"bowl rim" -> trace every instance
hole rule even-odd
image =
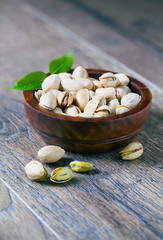
[[[28,105],[28,107],[33,109],[38,112],[41,113],[47,117],[56,118],[60,120],[70,121],[77,122],[101,122],[111,120],[109,121],[120,119],[126,117],[133,116],[136,114],[149,108],[151,104],[152,100],[152,94],[148,87],[143,83],[136,79],[128,75],[127,75],[129,78],[132,85],[137,88],[142,98],[141,102],[134,108],[128,112],[117,115],[95,118],[86,118],[78,116],[77,117],[61,114],[55,113],[46,109],[42,108],[36,101],[34,98],[34,91],[36,90],[29,90],[23,91],[23,98],[24,104]],[[89,74],[101,74],[101,75],[107,72],[111,72],[115,74],[120,72],[116,72],[108,70],[98,69],[94,69],[86,68]],[[47,76],[51,75],[47,72]],[[70,72],[74,71],[72,69]]]

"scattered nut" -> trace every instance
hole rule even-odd
[[[50,180],[53,182],[58,183],[64,183],[68,181],[73,177],[73,173],[70,167],[59,167],[52,171]]]
[[[76,161],[74,161],[70,163],[70,167],[71,167],[73,171],[78,172],[84,172],[92,170],[93,166],[93,164],[91,164],[88,162]]]
[[[143,147],[141,143],[139,142],[133,142],[131,143],[125,148],[120,152],[121,154],[122,159],[125,160],[132,160],[140,157],[143,153]]]
[[[46,146],[42,148],[38,151],[38,158],[42,160],[43,162],[50,163],[56,162],[61,159],[64,155],[65,154],[65,150],[58,146],[51,145],[47,145],[49,146]]]
[[[43,164],[38,161],[32,160],[34,161],[30,161],[25,167],[25,171],[29,179],[30,178],[31,180],[40,181],[44,181],[46,178],[48,174],[47,171],[43,165]]]

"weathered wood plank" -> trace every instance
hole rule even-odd
[[[47,64],[50,60],[67,52],[73,50],[75,57],[75,62],[78,64],[84,63],[83,66],[108,68],[119,70],[109,59],[103,58],[99,53],[89,48],[84,42],[79,42],[69,32],[66,32],[57,25],[50,24],[34,14],[28,6],[22,2],[16,2],[8,1],[1,1],[0,16],[0,21],[1,33],[0,37],[1,47],[1,62],[0,66],[1,70],[0,81],[2,85],[0,99],[0,170],[2,179],[8,183],[14,190],[36,213],[43,220],[59,235],[61,239],[86,239],[90,240],[95,239],[101,240],[116,239],[161,239],[163,235],[161,225],[162,221],[161,184],[161,159],[162,153],[160,147],[162,115],[158,111],[153,109],[145,128],[137,138],[137,140],[142,142],[145,149],[144,155],[138,160],[131,162],[122,162],[119,157],[120,148],[109,153],[101,154],[83,155],[66,152],[66,156],[56,164],[49,165],[45,164],[49,172],[54,168],[58,166],[68,165],[70,161],[80,159],[94,163],[94,171],[87,174],[75,174],[75,177],[68,183],[59,186],[47,181],[43,183],[38,183],[30,181],[25,174],[24,167],[27,162],[33,159],[37,159],[37,152],[39,148],[45,145],[45,144],[30,127],[24,111],[22,100],[22,96],[21,92],[8,90],[6,88],[11,85],[25,73],[39,69],[47,71],[48,67]],[[154,92],[154,96],[161,95],[161,92]],[[30,212],[28,218],[32,218]],[[9,33],[8,38],[4,37]]]
[[[139,0],[134,3],[128,0],[122,1],[104,1],[106,0],[99,1],[95,0],[91,1],[81,0],[68,0],[55,1],[49,0],[45,1],[35,0],[37,1],[25,0],[31,4],[68,27],[81,36],[111,55],[118,59],[123,63],[149,79],[150,81],[154,82],[163,87],[162,82],[163,71],[162,66],[163,61],[162,46],[163,31],[161,30],[162,22],[162,10],[163,6],[161,1],[146,1],[146,2]],[[145,28],[144,32],[141,30],[141,26]],[[144,27],[144,23],[148,23]]]
[[[0,178],[0,239],[3,240],[13,239],[22,240],[28,240],[35,239],[44,240],[55,239],[57,240],[61,238],[58,236],[53,235],[51,231],[45,226],[43,222],[42,222],[32,213],[30,209],[28,209],[18,197],[12,192]]]

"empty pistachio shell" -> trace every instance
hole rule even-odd
[[[38,151],[38,158],[42,160],[43,162],[50,163],[56,162],[61,159],[64,155],[65,153],[64,149],[60,148],[62,147],[51,145],[47,145],[49,146],[46,146],[42,148]]]
[[[73,173],[70,167],[60,167],[58,168],[53,171],[52,171],[50,180],[53,182],[58,183],[63,183],[68,181],[73,177]]]
[[[63,114],[63,112],[61,108],[57,107],[53,110],[54,113]]]
[[[37,90],[39,91],[35,91],[34,94],[35,98],[38,103],[40,102],[40,98],[43,94],[44,93],[43,90]]]
[[[121,86],[124,86],[128,85],[130,80],[125,74],[121,73],[117,73],[116,75],[115,73],[115,77],[119,80]]]
[[[139,142],[133,142],[131,143],[125,148],[120,152],[121,154],[122,159],[125,160],[131,160],[135,159],[139,157],[143,154],[143,147],[141,143]]]
[[[48,109],[49,110],[53,110],[57,105],[56,95],[55,97],[54,94],[52,92],[48,92],[46,93],[41,96],[39,105],[43,107],[44,108]]]
[[[65,91],[77,91],[83,88],[83,87],[78,81],[70,79],[65,79],[67,80],[63,80],[61,83],[62,87]]]
[[[123,105],[130,108],[131,109],[133,109],[141,100],[141,96],[139,94],[131,92],[132,93],[129,93],[123,97],[121,101],[121,105]]]
[[[120,86],[115,89],[115,94],[118,100],[120,101],[123,97],[124,96],[132,91],[131,90],[128,86]]]
[[[105,73],[99,77],[101,83],[103,87],[116,87],[118,86],[120,82],[119,81],[115,76],[113,73],[109,72]]]
[[[78,107],[79,107],[82,112],[89,101],[89,93],[88,89],[82,89],[78,91],[76,95],[76,103]]]
[[[89,115],[93,115],[93,114],[97,108],[99,104],[100,101],[97,99],[94,99],[90,100],[87,104],[84,109],[84,113]]]
[[[119,106],[119,103],[118,99],[113,99],[108,103],[108,107],[110,111],[110,115],[115,115],[117,106]]]
[[[71,167],[73,171],[78,172],[84,172],[92,170],[93,166],[93,164],[91,164],[88,162],[76,161],[74,161],[70,163],[70,167]]]
[[[123,105],[120,105],[116,107],[116,115],[124,113],[130,111],[130,108],[127,107]]]
[[[88,74],[87,70],[82,67],[83,66],[79,66],[75,68],[72,74],[72,75],[74,79],[83,78],[88,78]]]
[[[73,101],[73,97],[71,93],[67,92],[61,92],[58,94],[57,101],[58,99],[58,104],[62,107],[66,107],[70,106]]]
[[[98,88],[95,92],[96,97],[97,95],[101,97],[101,99],[105,98],[106,99],[114,99],[115,97],[115,88],[111,87],[107,88]]]
[[[34,161],[30,161],[25,167],[25,171],[29,179],[30,178],[32,180],[38,181],[42,181],[45,180],[48,174],[45,168],[42,163],[41,163],[38,161],[32,160]]]
[[[60,79],[59,75],[55,74],[53,74],[49,76],[42,82],[42,89],[45,93],[46,92],[53,89],[59,89],[60,83]]]
[[[79,115],[77,114],[81,113],[81,111],[78,107],[74,105],[70,105],[70,106],[65,108],[64,111],[64,113],[68,114],[66,115],[74,116]]]

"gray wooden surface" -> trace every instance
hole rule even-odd
[[[66,22],[61,24],[57,21],[57,17],[49,17],[46,12],[42,12],[25,1],[14,0],[0,0],[0,81],[1,85],[0,104],[0,174],[1,178],[0,185],[0,239],[77,239],[97,240],[120,239],[163,239],[163,213],[162,194],[161,190],[162,184],[162,161],[163,157],[162,144],[163,115],[161,107],[163,91],[154,84],[158,81],[148,82],[144,76],[139,75],[112,58],[101,49],[78,35],[77,29],[73,32]],[[131,73],[147,84],[153,93],[153,104],[149,118],[143,130],[136,139],[144,145],[144,153],[142,157],[132,162],[124,162],[120,160],[119,153],[120,149],[110,152],[99,154],[77,154],[66,152],[65,157],[55,164],[46,165],[49,172],[56,167],[68,165],[71,160],[78,160],[88,161],[94,164],[94,170],[87,174],[75,174],[74,179],[62,185],[55,185],[49,181],[38,183],[30,181],[26,176],[24,169],[25,164],[33,159],[37,160],[37,151],[45,144],[33,130],[29,124],[24,111],[21,92],[8,90],[19,78],[32,71],[39,70],[48,71],[48,61],[65,54],[71,50],[74,52],[75,65],[81,64],[86,67],[101,68]],[[49,1],[49,11],[54,3]]]

